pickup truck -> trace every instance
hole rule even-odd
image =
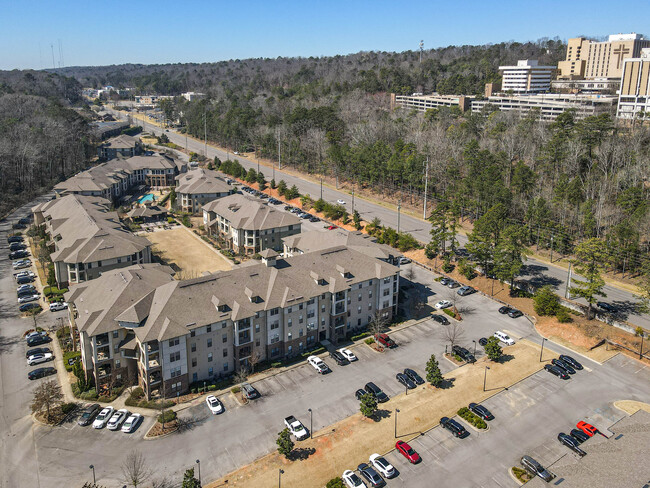
[[[305,428],[300,421],[293,416],[289,416],[284,419],[284,423],[291,433],[295,436],[297,440],[303,440],[307,438],[309,434]]]

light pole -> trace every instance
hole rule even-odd
[[[198,475],[199,483],[201,486],[201,475],[200,464],[200,460],[198,459],[197,458],[196,463],[198,467]]]
[[[313,439],[313,434],[312,436],[313,428],[313,413],[311,408],[309,408],[308,411],[310,414],[310,439]]]
[[[96,482],[95,469],[94,465],[91,464],[89,467],[90,470],[91,468],[93,475],[93,483],[95,486]]]
[[[551,238],[551,242],[550,259],[551,264],[553,261],[553,252],[554,236],[552,236]]]
[[[408,395],[408,388],[406,384],[404,385],[405,387],[405,395]]]
[[[399,409],[395,409],[395,414],[394,431],[395,438],[397,438],[397,415],[400,411]]]
[[[474,343],[474,356],[476,355],[477,341],[475,340],[471,341]]]
[[[281,469],[279,469],[279,475],[278,484],[278,488],[281,488],[281,477],[283,473],[284,475],[284,471]]]
[[[352,195],[352,212],[354,215],[354,194],[355,196],[354,188],[354,184],[353,182]]]
[[[320,198],[322,201],[323,197],[323,186],[322,175],[320,178]]]
[[[401,197],[398,201],[397,211],[398,209],[397,218],[397,233],[399,236],[400,230],[400,223],[401,205]]]
[[[644,333],[641,333],[641,341],[640,348],[639,359],[642,359],[643,357],[643,349]]]
[[[483,390],[485,393],[486,389],[486,384],[487,370],[491,369],[487,366],[485,367],[484,380]]]
[[[542,338],[541,348],[540,353],[540,362],[542,362],[542,357],[544,346],[544,345],[546,338]]]

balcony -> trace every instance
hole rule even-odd
[[[153,359],[149,359],[147,363],[148,365],[148,369],[154,369],[160,367],[159,359],[157,357]]]
[[[346,311],[345,303],[336,303],[334,307],[334,315],[342,314],[343,313]]]
[[[147,354],[151,354],[159,351],[159,345],[156,341],[156,343],[148,343],[147,346]]]
[[[110,351],[109,348],[103,348],[101,351],[97,350],[97,360],[98,362],[105,361],[111,359]]]
[[[149,385],[153,385],[157,384],[161,382],[162,376],[160,373],[153,373],[155,374],[150,374],[148,377],[149,381]]]
[[[97,369],[98,378],[100,379],[109,376],[111,373],[111,369],[110,365],[106,365],[108,366],[101,367]]]
[[[105,346],[109,344],[109,340],[107,335],[106,334],[102,334],[104,335],[97,336],[95,342],[96,346],[98,347]]]

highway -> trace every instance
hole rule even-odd
[[[641,315],[636,312],[636,304],[640,301],[630,292],[607,284],[604,290],[607,296],[604,300],[616,306],[619,311],[617,318],[627,321],[635,326],[640,326],[650,331],[650,316],[646,314]],[[526,265],[528,274],[518,278],[529,280],[536,284],[549,284],[555,288],[560,296],[564,296],[568,274],[566,269],[528,258]],[[366,222],[378,217],[384,225],[398,229],[398,210],[391,206],[390,208],[371,202],[355,195],[354,207]],[[276,183],[282,179],[290,186],[296,185],[301,194],[308,194],[314,198],[319,198],[321,190],[320,183],[305,176],[298,177],[279,170],[260,165],[260,169],[269,181],[275,173]],[[401,213],[399,231],[411,233],[415,238],[424,243],[429,242],[431,224],[425,220]],[[258,163],[241,155],[227,153],[208,144],[206,157],[211,158],[218,157],[222,160],[236,158],[244,168],[257,170]],[[339,199],[345,200],[348,211],[352,212],[352,197],[350,193],[323,186],[323,199],[334,204]],[[187,144],[190,151],[203,154],[206,148],[203,142],[187,137]],[[168,129],[166,134],[172,142],[182,147],[186,145],[186,136]],[[162,128],[145,122],[144,130],[158,135],[164,132]],[[126,120],[124,113],[108,109],[117,118]],[[468,238],[459,234],[458,239],[461,246],[466,244]],[[586,304],[583,299],[576,301]]]

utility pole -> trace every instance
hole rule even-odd
[[[424,45],[424,41],[422,39],[419,44],[420,52],[420,56],[419,61],[421,65],[422,59],[423,49]]]
[[[570,297],[569,289],[570,289],[572,265],[573,264],[569,263],[568,274],[565,292],[565,298],[567,299],[571,298]]]
[[[424,200],[423,219],[427,219],[427,203],[428,181],[429,159],[427,155],[426,167],[425,172],[425,179]]]
[[[551,238],[551,243],[550,258],[550,262],[553,263],[553,255],[554,239],[554,235],[552,235]]]
[[[257,160],[257,171],[259,174],[260,170],[260,166],[259,155],[257,150],[257,146],[255,146],[255,153]]]
[[[207,119],[205,109],[204,111],[204,154],[207,159]]]
[[[278,160],[279,170],[281,170],[281,142],[279,138],[278,140]]]
[[[354,190],[354,183],[353,181],[352,196],[352,203],[351,205],[352,209],[352,213],[354,213],[354,193],[355,195]]]
[[[322,175],[320,178],[320,198],[322,201],[323,197],[323,186]]]
[[[398,216],[397,225],[397,234],[401,233],[400,232],[400,222],[401,204],[401,197],[398,201],[398,208],[397,206],[398,211],[397,218]]]

